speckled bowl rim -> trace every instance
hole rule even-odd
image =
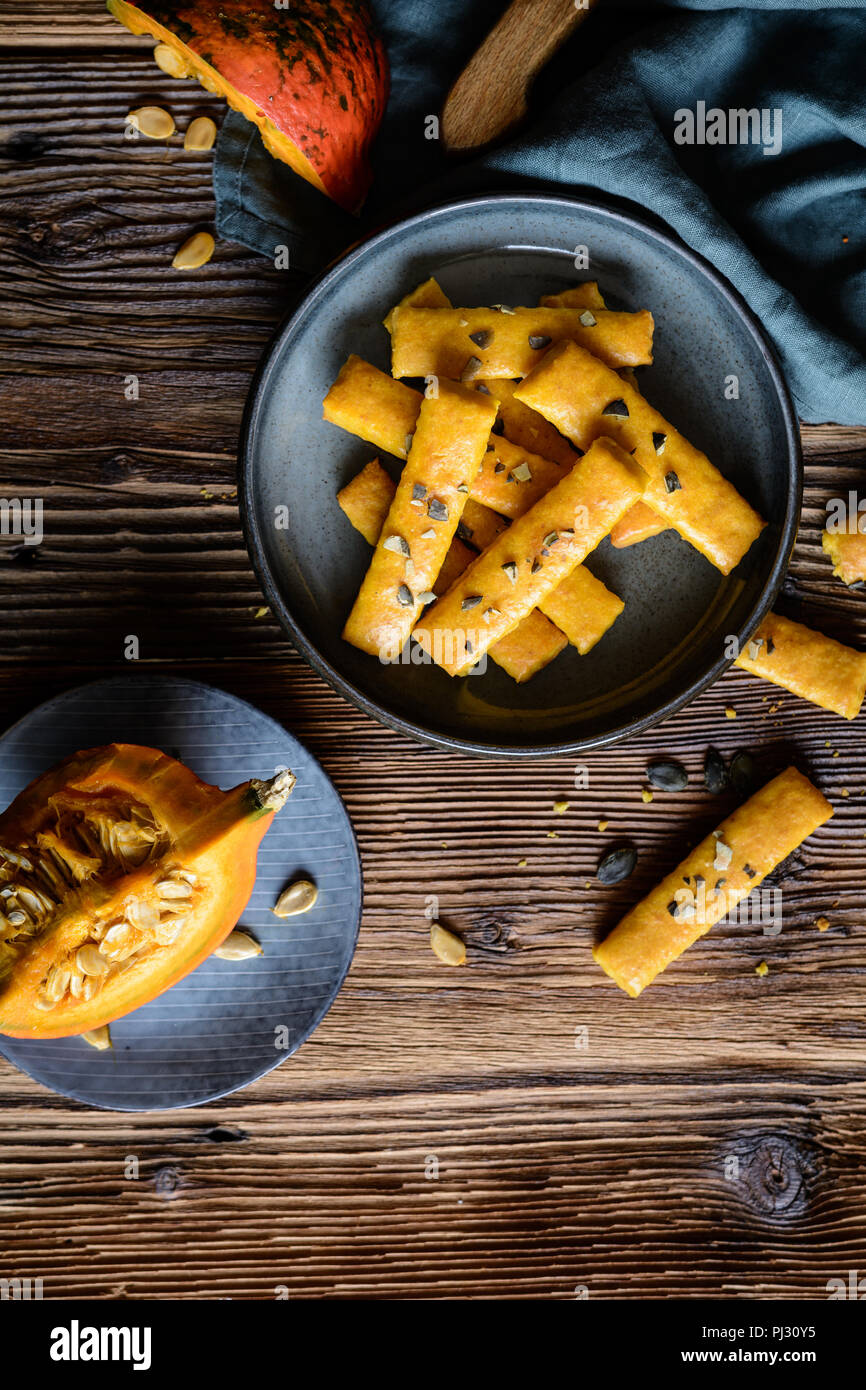
[[[803,479],[802,453],[797,414],[775,350],[743,295],[703,257],[672,233],[606,202],[549,193],[518,190],[446,201],[388,225],[359,242],[330,264],[280,322],[262,356],[249,388],[239,436],[238,475],[239,508],[250,560],[273,613],[302,656],[336,692],[386,726],[424,744],[472,755],[514,760],[578,753],[619,743],[665,721],[714,684],[734,660],[723,654],[676,696],[654,710],[597,736],[521,746],[497,744],[448,734],[402,716],[360,690],[326,659],[299,626],[271,574],[252,502],[255,492],[255,436],[260,412],[283,339],[292,333],[295,321],[328,292],[331,282],[376,247],[399,238],[406,229],[439,217],[505,203],[556,204],[576,212],[604,217],[640,232],[686,262],[716,287],[752,336],[765,363],[782,411],[788,468],[786,511],[775,556],[760,596],[735,634],[739,646],[747,640],[770,610],[784,580],[798,530],[802,505]]]

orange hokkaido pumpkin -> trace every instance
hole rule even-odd
[[[294,775],[284,771],[269,781],[253,780],[226,792],[201,781],[187,767],[157,750],[124,743],[74,754],[30,784],[0,817],[0,1032],[19,1037],[50,1038],[82,1033],[102,1026],[155,998],[206,959],[233,930],[253,891],[258,844],[294,786]]]
[[[388,90],[388,66],[384,47],[373,27],[367,0],[291,0],[287,5],[268,0],[106,0],[109,11],[135,35],[148,34],[160,41],[154,56],[166,72],[179,78],[192,77],[258,126],[267,150],[351,213],[359,210],[370,185],[369,149],[383,116]]]

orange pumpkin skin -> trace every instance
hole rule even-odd
[[[258,845],[295,782],[290,772],[281,774],[270,783],[251,782],[225,792],[200,780],[184,765],[154,749],[118,744],[75,754],[31,783],[0,817],[0,1032],[13,1036],[43,1038],[66,1036],[101,1027],[156,997],[204,961],[233,929],[253,891]],[[67,987],[60,999],[46,1003],[46,982],[77,972],[78,951],[84,946],[109,954],[107,972],[96,979],[91,997],[73,996]],[[35,905],[39,897],[55,904],[39,914]],[[16,912],[29,918],[23,926],[14,921]]]
[[[192,75],[258,126],[267,149],[351,213],[362,205],[372,179],[368,151],[383,117],[388,91],[388,66],[384,46],[374,30],[366,0],[291,0],[287,8],[277,8],[272,0],[151,0],[140,4],[107,0],[109,12],[135,34],[150,34],[170,47]]]

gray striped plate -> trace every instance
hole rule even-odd
[[[238,697],[194,681],[147,675],[116,678],[73,689],[38,707],[0,737],[0,805],[6,806],[28,782],[74,750],[120,740],[157,747],[185,762],[200,778],[225,788],[290,766],[298,785],[261,844],[255,888],[241,922],[263,944],[263,956],[234,963],[211,958],[164,995],[111,1025],[113,1050],[98,1053],[78,1038],[36,1041],[0,1037],[0,1052],[19,1068],[54,1091],[92,1105],[121,1110],[155,1110],[195,1105],[234,1091],[271,1070],[305,1041],[330,1008],[351,963],[361,919],[362,881],[357,846],[349,818],[334,787],[318,763],[281,725]],[[300,874],[316,880],[320,896],[310,913],[283,921],[270,911],[284,885]]]

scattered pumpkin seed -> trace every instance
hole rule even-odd
[[[613,849],[603,858],[596,871],[596,876],[599,882],[605,884],[620,883],[632,873],[637,862],[637,850],[628,845],[621,845],[619,849]]]
[[[461,607],[464,611],[475,607],[482,602],[483,596],[480,594],[473,594],[471,595],[467,595],[462,601]]]
[[[457,485],[456,492],[463,494],[468,494],[469,490],[468,485],[462,482]]]
[[[518,577],[518,566],[514,561],[510,561],[503,564],[501,567],[512,584],[516,584]]]
[[[704,767],[704,780],[706,788],[713,794],[720,794],[728,784],[728,773],[723,758],[715,749],[709,748],[705,756]]]
[[[317,900],[318,892],[316,885],[308,879],[297,879],[282,892],[273,909],[273,914],[281,918],[297,915],[309,911],[314,905]]]
[[[411,449],[414,437],[414,433],[409,433],[405,436],[404,443],[404,453],[408,455]]]
[[[127,113],[126,122],[144,136],[154,139],[163,140],[170,138],[176,129],[174,120],[169,112],[159,106],[143,106]]]
[[[108,1025],[104,1025],[95,1029],[87,1031],[79,1035],[86,1043],[97,1050],[106,1050],[111,1049],[113,1045],[110,1036],[110,1030]]]
[[[432,591],[425,591],[418,596],[418,602],[425,606],[436,601],[437,595]]]
[[[681,490],[681,484],[675,471],[671,470],[665,474],[665,485],[667,493],[670,494],[677,490]]]
[[[211,150],[217,137],[217,127],[213,120],[207,116],[195,117],[188,127],[184,137],[184,150],[202,152]]]
[[[493,332],[488,330],[480,330],[469,335],[470,340],[483,350],[489,346],[493,339]]]
[[[683,790],[688,784],[688,773],[682,764],[673,760],[657,760],[650,764],[647,771],[647,777],[651,785],[658,789],[673,791]]]
[[[412,606],[414,603],[414,599],[410,589],[405,584],[401,584],[397,590],[397,601],[402,606]]]
[[[530,334],[528,339],[529,345],[532,350],[540,350],[549,346],[552,340],[550,336],[537,334]]]
[[[597,320],[590,310],[585,310],[579,317],[579,322],[586,327],[596,326],[598,321]]]
[[[489,623],[493,617],[499,616],[502,611],[492,605],[486,609],[482,615],[484,620]]]
[[[501,461],[496,463],[494,470],[494,474],[499,474],[505,471],[505,465]]]
[[[421,534],[421,539],[427,540],[436,539],[436,532],[434,528],[429,528],[422,533]]]
[[[184,58],[168,45],[163,43],[158,43],[153,51],[153,58],[162,71],[174,78],[180,79],[190,76],[190,69]]]
[[[412,495],[412,500],[422,500],[426,497],[427,489],[425,485],[416,482],[413,484]]]
[[[215,248],[214,238],[209,232],[201,231],[190,236],[177,251],[172,261],[172,266],[176,269],[197,269],[209,261]]]
[[[629,411],[624,399],[617,398],[603,408],[602,413],[605,416],[619,418],[629,418]]]
[[[744,867],[744,872],[750,879],[755,877],[757,872],[752,866],[745,862]]]
[[[729,868],[733,857],[733,849],[722,840],[718,839],[716,845],[715,855],[713,865],[714,870],[719,871],[723,871]]]
[[[466,963],[466,949],[464,941],[455,933],[442,926],[436,922],[432,922],[430,932],[430,942],[431,948],[438,959],[443,963],[450,966],[460,966]]]
[[[437,498],[432,498],[428,503],[427,513],[433,520],[448,520],[448,509],[446,504]]]
[[[477,376],[482,366],[481,359],[476,356],[470,356],[460,374],[460,382],[466,382],[472,380]]]
[[[459,520],[456,531],[458,538],[464,541],[470,541],[473,534],[474,534],[473,529],[462,520]]]
[[[537,557],[532,560],[531,567],[531,574],[535,574],[539,572],[542,568],[542,563]]]
[[[768,656],[772,654],[776,648],[776,645],[771,636],[769,636],[766,643],[767,651]]]
[[[748,752],[740,752],[735,755],[730,764],[729,773],[731,785],[737,793],[743,795],[752,787],[755,779],[755,765],[753,757]]]
[[[532,477],[531,469],[528,463],[524,461],[519,464],[512,472],[510,476],[517,481],[522,482],[530,481]]]
[[[504,314],[514,315],[515,311],[513,308],[505,304],[493,304],[491,308]]]
[[[220,959],[235,961],[248,959],[262,954],[262,947],[254,938],[244,931],[235,929],[226,939],[212,954]]]
[[[661,432],[653,432],[652,437],[652,441],[654,449],[657,455],[661,455],[664,452],[667,438],[666,434]]]
[[[490,390],[484,382],[477,383],[475,388],[477,392],[490,396],[491,394]]]

